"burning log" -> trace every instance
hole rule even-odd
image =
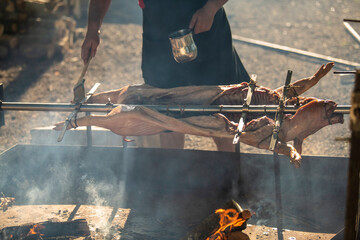
[[[0,232],[0,239],[9,240],[21,239],[25,240],[36,239],[49,239],[65,237],[68,238],[81,237],[85,237],[90,235],[89,227],[85,219],[78,219],[78,220],[62,222],[54,222],[48,221],[40,223],[9,227],[3,228]]]
[[[205,219],[188,234],[183,240],[219,240],[234,239],[232,240],[241,239],[239,240],[248,239],[245,234],[239,232],[246,228],[246,224],[247,220],[252,216],[249,210],[243,210],[237,202],[232,200],[225,204],[222,208],[215,211],[215,212]]]

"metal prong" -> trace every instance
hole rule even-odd
[[[68,126],[70,122],[69,118],[68,120],[67,118],[66,121],[65,121],[62,129],[58,137],[57,142],[61,142],[64,136]]]

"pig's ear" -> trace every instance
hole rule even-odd
[[[304,139],[300,138],[295,138],[294,141],[294,147],[299,154],[303,153],[302,152],[302,146]]]

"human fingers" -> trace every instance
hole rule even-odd
[[[82,45],[81,52],[81,57],[83,60],[85,64],[90,60],[88,59],[95,57],[96,53],[100,40],[99,36],[97,35],[90,34],[86,36],[84,41]]]
[[[191,23],[194,23],[190,26],[193,30],[194,34],[197,34],[208,31],[210,30],[213,22],[213,16],[203,9],[200,9],[193,15]]]
[[[189,29],[193,29],[193,31],[196,25],[197,20],[197,16],[198,15],[194,14],[191,20],[189,25]],[[195,31],[194,32],[195,34]]]

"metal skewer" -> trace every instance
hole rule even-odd
[[[269,149],[275,152],[273,153],[274,159],[274,164],[275,186],[275,196],[276,208],[277,224],[277,228],[278,240],[283,240],[283,227],[282,204],[281,190],[280,169],[280,165],[279,158],[278,154],[274,151],[278,140],[278,135],[283,120],[285,104],[287,92],[290,86],[292,71],[288,70],[287,76],[283,90],[282,98],[281,98],[279,103],[278,110],[275,116],[275,123]]]
[[[278,135],[282,122],[284,114],[285,103],[286,99],[286,95],[289,88],[292,74],[292,72],[290,69],[287,74],[287,76],[283,91],[283,93],[282,97],[279,102],[278,110],[276,113],[275,120],[275,124],[270,144],[269,150],[274,151],[275,147],[277,143]]]
[[[240,136],[243,130],[249,108],[252,98],[254,91],[256,87],[256,78],[257,76],[253,74],[250,80],[248,87],[247,98],[246,96],[245,102],[242,109],[242,114],[237,127],[236,133],[233,140],[233,145],[238,144]]]
[[[80,103],[75,104],[75,109],[70,114],[65,121],[65,122],[59,135],[57,141],[60,142],[61,142],[64,136],[68,126],[73,118],[76,117],[77,113],[80,111],[81,105],[87,101],[94,93],[100,84],[101,83],[96,83],[91,89],[88,93],[86,97],[82,99]]]
[[[356,22],[360,23],[360,20],[358,19],[343,19],[344,22]]]
[[[332,73],[337,74],[356,74],[356,71],[335,71]]]
[[[161,112],[183,112],[188,113],[192,112],[199,113],[243,113],[243,105],[169,105],[137,105],[115,104],[82,104],[79,109],[79,112],[108,112],[117,107],[122,106],[129,108],[129,109],[141,106],[146,107]],[[0,110],[17,111],[43,111],[66,112],[72,112],[76,106],[76,104],[66,103],[43,103],[21,102],[3,102],[0,106]],[[250,105],[246,111],[249,113],[277,113],[278,105]],[[338,105],[334,112],[334,113],[349,114],[350,112],[351,105]],[[298,110],[298,106],[284,106],[284,113],[294,113]]]

